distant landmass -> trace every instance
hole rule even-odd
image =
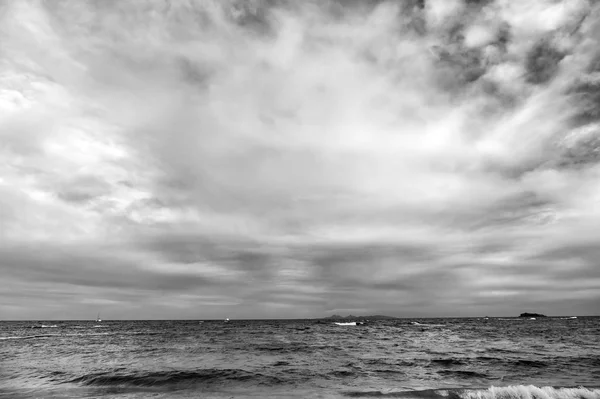
[[[349,315],[347,316],[333,315],[328,317],[324,317],[323,319],[332,320],[346,320],[350,319],[355,320],[381,320],[396,319],[396,317],[387,316],[383,315],[377,315],[359,316]]]
[[[528,318],[535,317],[547,317],[546,315],[535,313],[523,313],[518,317],[530,317]]]

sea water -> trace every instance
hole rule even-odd
[[[465,399],[522,398],[532,399],[563,398],[600,398],[600,318],[595,317],[531,319],[520,318],[404,319],[373,321],[363,325],[339,325],[325,320],[255,320],[209,321],[40,321],[0,322],[0,398],[251,398],[266,397],[329,398],[362,397],[457,398]]]

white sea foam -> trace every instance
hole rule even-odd
[[[0,341],[3,340],[10,340],[17,339],[21,339],[24,337],[19,337],[9,336],[7,337],[0,337]]]
[[[355,397],[377,397],[412,398],[427,398],[431,399],[435,398],[468,399],[600,399],[600,389],[583,387],[571,388],[539,387],[531,385],[514,385],[516,386],[496,387],[492,387],[485,389],[466,389],[460,388],[440,389],[416,391],[398,391],[394,390],[385,392],[379,391],[360,391],[346,392],[344,396]]]
[[[577,388],[565,388],[543,387],[538,387],[531,385],[515,385],[517,386],[497,387],[493,386],[485,390],[464,390],[458,394],[463,399],[600,399],[600,389],[594,389],[581,387]],[[439,390],[438,393],[443,394]]]
[[[520,318],[500,318],[497,320],[513,321],[521,321],[524,319]]]
[[[442,324],[431,324],[415,322],[411,322],[411,324],[416,326],[431,327],[438,327],[445,326]]]
[[[18,336],[14,336],[0,337],[0,341],[5,340],[17,340],[32,339],[47,338],[56,336],[60,336],[56,334],[44,334],[42,335],[38,335]]]
[[[0,341],[7,340],[18,340],[33,339],[50,338],[57,337],[55,338],[68,337],[77,337],[90,336],[113,335],[108,332],[102,332],[100,333],[83,333],[61,334],[42,334],[32,335],[16,336],[12,336],[0,337]]]

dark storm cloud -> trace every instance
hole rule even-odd
[[[201,275],[201,270],[196,273],[167,274],[156,271],[144,269],[142,260],[136,262],[105,254],[101,251],[94,253],[98,248],[91,250],[63,247],[59,248],[30,246],[22,247],[0,248],[0,253],[2,273],[7,279],[22,279],[26,281],[56,283],[87,287],[175,291],[179,292],[204,286],[218,284],[218,280],[213,281],[209,278]],[[104,250],[111,251],[110,247]]]

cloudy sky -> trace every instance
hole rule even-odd
[[[600,7],[587,0],[529,0],[321,1],[153,0],[127,1],[60,0],[0,1],[0,319],[91,319],[100,311],[105,319],[247,318],[318,317],[334,314],[386,314],[396,316],[511,316],[527,310],[557,315],[593,315],[600,307]]]

